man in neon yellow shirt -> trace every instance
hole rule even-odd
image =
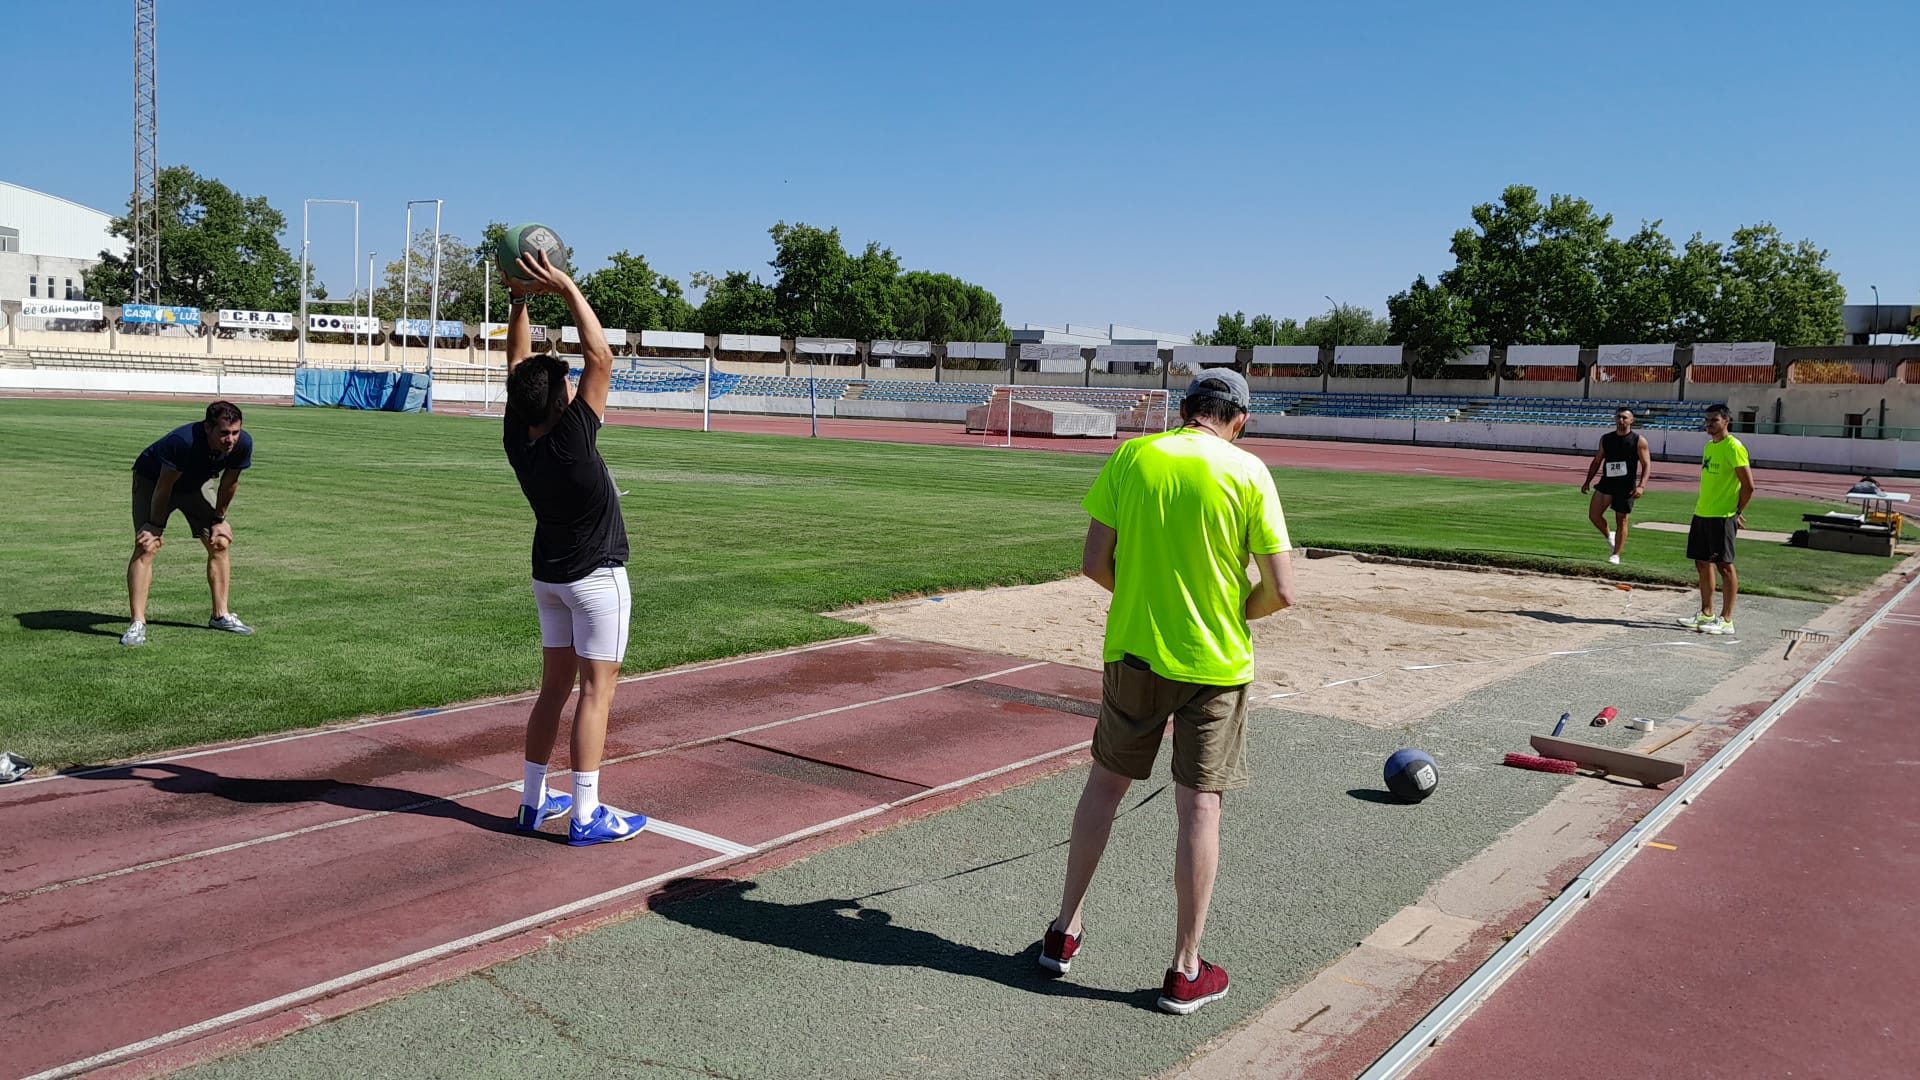
[[[1252,402],[1247,383],[1237,371],[1213,368],[1194,378],[1181,405],[1183,427],[1126,442],[1112,455],[1082,504],[1092,518],[1084,544],[1082,573],[1113,593],[1104,642],[1103,702],[1092,745],[1093,764],[1074,817],[1063,902],[1041,945],[1040,965],[1064,974],[1083,940],[1081,906],[1108,839],[1113,816],[1133,780],[1148,779],[1170,716],[1175,730],[1172,763],[1179,823],[1176,853],[1177,939],[1158,1006],[1185,1015],[1226,994],[1227,972],[1201,959],[1198,951],[1215,877],[1222,792],[1246,787],[1245,720],[1254,665],[1248,622],[1292,605],[1290,541],[1271,473],[1258,458],[1232,445],[1245,428]],[[1258,564],[1259,583],[1247,580],[1249,559]]]
[[[1742,443],[1728,433],[1731,415],[1726,405],[1708,406],[1703,423],[1710,440],[1703,449],[1700,488],[1689,532],[1686,555],[1696,563],[1701,612],[1681,624],[1707,634],[1728,635],[1735,633],[1732,619],[1738,588],[1735,567],[1735,540],[1738,529],[1744,526],[1743,512],[1754,493],[1749,456]],[[1712,612],[1716,570],[1721,583],[1722,607],[1718,617]]]

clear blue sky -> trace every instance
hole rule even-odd
[[[1232,309],[1305,317],[1335,299],[1383,310],[1385,296],[1452,264],[1446,245],[1471,208],[1514,182],[1588,198],[1624,231],[1655,217],[1676,240],[1764,221],[1825,248],[1854,302],[1920,303],[1920,266],[1912,224],[1920,182],[1912,6],[1896,2],[1542,3],[895,3],[331,2],[321,5],[160,0],[161,157],[269,199],[290,217],[295,252],[304,197],[361,199],[365,248],[396,254],[407,198],[445,198],[445,228],[471,241],[488,220],[542,220],[558,228],[588,270],[625,247],[669,274],[765,268],[775,220],[838,227],[851,247],[877,239],[912,267],[950,272],[994,290],[1010,323],[1122,322],[1185,333]],[[1,81],[14,118],[0,177],[117,213],[131,188],[131,0],[9,4]],[[336,294],[352,282],[346,217],[316,218],[314,261]]]

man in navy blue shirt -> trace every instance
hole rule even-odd
[[[208,581],[212,596],[211,628],[244,635],[254,632],[228,609],[230,570],[228,551],[234,538],[226,517],[242,471],[251,465],[252,439],[242,428],[242,412],[228,401],[217,401],[208,405],[204,422],[178,427],[143,450],[133,465],[132,502],[135,544],[127,575],[132,622],[120,641],[123,646],[141,646],[146,640],[146,606],[155,556],[163,543],[162,537],[173,511],[180,511],[208,552]]]

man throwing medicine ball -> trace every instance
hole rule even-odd
[[[207,575],[213,605],[209,628],[244,635],[254,632],[228,609],[230,574],[229,550],[234,537],[226,516],[237,489],[240,473],[251,466],[252,437],[242,429],[242,412],[227,400],[210,403],[202,423],[180,426],[146,448],[133,464],[132,501],[135,547],[127,572],[132,623],[119,641],[124,646],[142,646],[147,639],[146,607],[155,556],[163,544],[163,535],[173,511],[180,511],[208,552]]]
[[[523,796],[516,827],[531,833],[547,821],[570,813],[569,844],[585,846],[629,840],[647,826],[646,815],[618,810],[599,801],[599,780],[611,703],[629,639],[631,596],[626,566],[630,548],[617,492],[597,444],[610,388],[612,354],[597,316],[576,283],[541,250],[518,256],[517,273],[505,276],[512,306],[507,339],[507,392],[502,446],[535,519],[531,572],[542,642],[542,683],[526,727]],[[528,300],[540,294],[562,297],[579,332],[582,366],[577,389],[569,381],[569,364],[560,354],[533,354]],[[573,794],[548,792],[546,778],[564,708],[576,682],[581,688],[570,731]]]
[[[1708,406],[1702,423],[1710,439],[1703,448],[1700,486],[1687,544],[1687,557],[1695,561],[1700,597],[1700,613],[1681,624],[1703,633],[1728,636],[1734,633],[1733,614],[1738,591],[1735,567],[1735,540],[1738,529],[1744,526],[1743,511],[1755,493],[1748,455],[1743,444],[1729,433],[1731,413],[1725,405]],[[1722,604],[1719,616],[1713,615],[1713,599],[1716,571],[1721,585]]]
[[[1111,456],[1082,504],[1092,518],[1084,544],[1082,573],[1113,593],[1104,642],[1103,701],[1093,740],[1091,771],[1074,816],[1065,885],[1057,918],[1046,929],[1038,962],[1050,970],[1065,973],[1083,944],[1082,904],[1108,840],[1113,817],[1132,781],[1149,778],[1169,717],[1174,729],[1172,763],[1178,820],[1176,856],[1177,937],[1157,1006],[1184,1015],[1226,994],[1228,974],[1198,954],[1218,862],[1218,833],[1223,792],[1246,787],[1245,722],[1254,664],[1248,623],[1293,604],[1290,541],[1271,473],[1258,458],[1232,445],[1244,430],[1252,403],[1247,383],[1238,372],[1213,368],[1194,378],[1181,405],[1183,427],[1127,441]],[[1246,577],[1249,558],[1259,566],[1257,584]]]

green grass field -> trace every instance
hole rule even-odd
[[[150,440],[199,414],[196,402],[0,401],[0,477],[12,503],[0,523],[5,606],[0,623],[0,676],[7,688],[0,746],[54,767],[531,689],[538,681],[537,630],[527,573],[532,520],[499,448],[496,420],[263,407],[248,410],[257,455],[231,510],[235,530],[233,608],[260,631],[248,639],[209,631],[203,550],[177,526],[157,562],[147,647],[123,650],[130,462]],[[627,670],[639,671],[846,635],[857,630],[817,612],[889,596],[1053,579],[1076,571],[1085,519],[1077,504],[1102,462],[1096,456],[925,447],[608,427],[601,448],[627,497],[634,618]],[[1608,568],[1577,489],[1561,486],[1277,470],[1294,543],[1676,583],[1694,580],[1681,535],[1636,531],[1625,568]],[[1893,565],[1886,560],[1750,543],[1740,550],[1746,590],[1821,601],[1857,591]],[[1757,499],[1748,518],[1752,529],[1791,531],[1806,504]],[[1654,493],[1641,503],[1640,520],[1686,521],[1692,496]]]

